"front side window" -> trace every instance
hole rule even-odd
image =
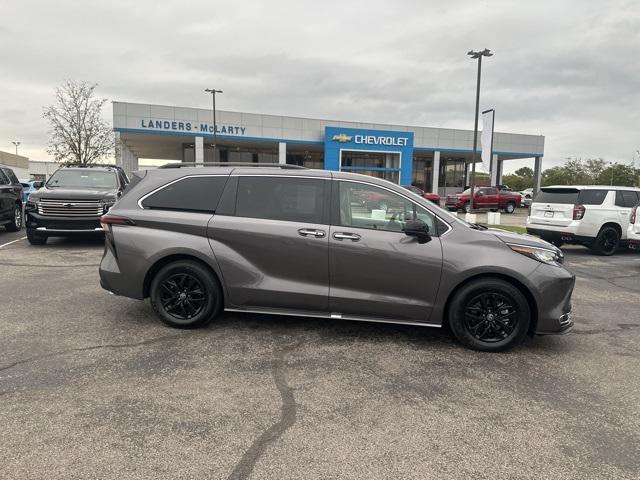
[[[387,190],[370,185],[341,181],[339,185],[339,222],[341,226],[398,232],[402,232],[407,220],[419,219],[425,222],[429,228],[430,233],[437,235],[435,216],[427,210],[403,197]]]
[[[88,170],[67,170],[63,169],[55,172],[51,177],[47,183],[47,187],[74,188],[103,189],[113,189],[118,186],[116,173],[111,171],[105,171],[86,169]]]
[[[322,223],[326,180],[318,179],[287,177],[252,177],[239,177],[237,191],[236,216],[244,217],[318,224]]]
[[[222,176],[212,176],[186,177],[168,185],[145,198],[141,203],[144,208],[164,210],[173,210],[199,212],[214,213],[228,177],[228,175]]]
[[[9,179],[9,183],[17,184],[20,182],[19,181],[12,169],[3,169],[3,170],[5,174],[8,178]]]
[[[4,174],[3,169],[0,169],[0,185],[6,185],[11,183],[7,176]]]

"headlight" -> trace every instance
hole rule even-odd
[[[32,196],[28,197],[25,207],[25,209],[37,209],[38,201],[38,199],[36,198],[32,198],[30,197]]]
[[[515,252],[519,253],[546,264],[558,266],[563,263],[564,257],[560,250],[554,250],[517,244],[506,244]]]

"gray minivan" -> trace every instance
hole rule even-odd
[[[388,181],[358,174],[306,169],[288,165],[200,164],[175,164],[171,167],[135,172],[123,197],[102,219],[106,245],[100,268],[101,285],[112,293],[138,299],[150,298],[152,307],[162,321],[174,327],[203,326],[225,311],[318,317],[439,327],[447,324],[461,343],[477,350],[500,351],[519,344],[527,334],[553,334],[567,332],[572,326],[570,299],[576,278],[562,266],[563,256],[561,250],[537,238],[468,224],[430,202]],[[385,199],[386,209],[371,207],[370,198]]]

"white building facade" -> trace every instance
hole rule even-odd
[[[473,145],[473,131],[465,130],[292,117],[239,112],[217,111],[214,131],[213,110],[119,102],[113,102],[113,122],[116,139],[116,161],[128,172],[139,169],[139,159],[158,159],[188,162],[266,162],[294,164],[311,168],[350,171],[387,179],[402,185],[415,185],[425,190],[444,194],[462,190],[468,184]],[[495,132],[493,142],[491,184],[500,183],[503,161],[530,158],[534,160],[536,188],[539,184],[544,146],[544,136]],[[481,158],[479,139],[477,161]]]

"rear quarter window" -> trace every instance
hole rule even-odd
[[[604,201],[608,193],[608,190],[583,190],[580,194],[578,199],[578,203],[585,205],[601,205]]]
[[[213,213],[215,211],[226,182],[229,177],[225,176],[213,176],[187,177],[179,180],[167,185],[144,199],[141,203],[143,208],[167,210],[172,210]]]

